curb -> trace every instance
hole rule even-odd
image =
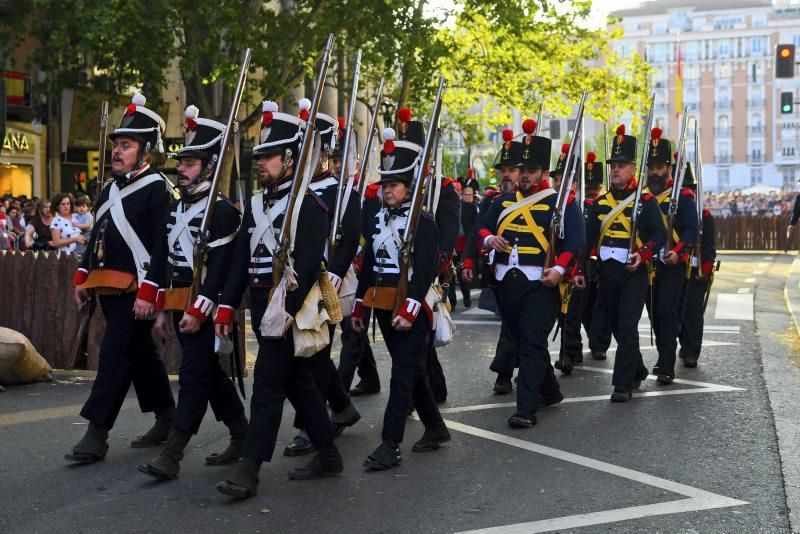
[[[800,336],[800,322],[798,319],[798,313],[800,313],[800,253],[795,258],[790,268],[790,271],[785,284],[783,294],[792,322]]]

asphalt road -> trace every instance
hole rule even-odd
[[[759,254],[725,256],[706,315],[705,347],[697,369],[676,368],[678,381],[663,387],[650,378],[630,403],[610,404],[613,347],[607,362],[591,361],[560,381],[567,401],[541,411],[536,427],[520,431],[506,426],[514,398],[491,393],[495,375],[488,370],[499,326],[493,316],[460,307],[454,316],[459,326],[455,342],[439,352],[451,394],[442,408],[454,440],[434,453],[413,454],[409,447],[422,433],[421,423],[409,419],[401,466],[385,473],[364,472],[360,464],[378,443],[387,392],[355,401],[364,419],[337,439],[346,463],[344,475],[319,481],[287,481],[286,472],[307,459],[284,458],[280,453],[294,435],[288,403],[274,461],[262,469],[260,495],[245,502],[234,502],[217,493],[213,486],[231,470],[202,465],[205,455],[226,445],[226,429],[209,415],[187,451],[179,480],[160,484],[136,472],[136,465],[150,460],[157,451],[128,448],[128,440],[149,428],[151,416],[141,416],[132,391],[110,436],[111,449],[105,461],[86,466],[67,465],[62,456],[85,432],[85,422],[77,415],[91,385],[91,374],[59,373],[57,382],[10,388],[0,398],[0,532],[184,532],[458,532],[485,529],[490,532],[791,532],[784,479],[792,460],[781,457],[770,395],[781,395],[784,412],[798,404],[794,382],[767,393],[764,360],[769,356],[778,374],[798,352],[782,292],[793,256]],[[649,368],[656,360],[645,316],[640,329],[643,354]],[[375,346],[384,385],[388,384],[388,356],[378,340]]]

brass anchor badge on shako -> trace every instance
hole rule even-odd
[[[622,144],[624,140],[625,132],[625,124],[619,125],[616,131],[616,136],[614,141],[614,145],[613,151],[615,155],[619,155],[622,151]]]

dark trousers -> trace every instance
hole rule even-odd
[[[707,287],[707,279],[697,279],[697,269],[693,268],[690,277],[684,281],[684,293],[683,308],[681,313],[682,319],[682,325],[680,331],[680,358],[687,356],[698,358],[701,352],[704,323],[703,305]]]
[[[431,342],[426,364],[429,384],[437,403],[445,402],[448,394],[445,377],[443,373],[443,369],[439,360],[436,349]]]
[[[513,375],[515,368],[519,366],[519,360],[516,340],[505,321],[501,316],[501,326],[496,348],[495,356],[490,365],[490,370],[501,376],[506,377],[510,379]],[[494,286],[493,291],[499,309],[499,296],[498,289]]]
[[[599,301],[599,296],[600,290],[596,281],[593,283],[588,283],[586,290],[586,299],[583,307],[584,311],[582,319],[583,323],[588,335],[589,350],[593,352],[606,352],[610,346],[612,334],[610,325],[607,318],[604,307]]]
[[[634,381],[646,378],[647,370],[643,363],[639,345],[638,324],[641,318],[648,288],[647,269],[643,266],[631,273],[623,263],[611,259],[600,263],[600,288],[599,297],[618,345],[614,365],[612,384],[622,390],[630,390]]]
[[[182,354],[179,371],[179,382],[180,386],[174,424],[175,429],[187,436],[197,434],[209,403],[217,421],[228,423],[244,417],[244,408],[233,383],[220,366],[218,355],[214,351],[214,327],[211,319],[205,321],[196,334],[183,334],[179,332],[178,324],[182,316],[180,312],[173,312],[174,328],[182,350]]]
[[[258,462],[271,460],[274,450],[281,421],[284,401],[289,393],[295,398],[299,410],[304,414],[306,430],[312,443],[318,448],[329,447],[333,441],[333,430],[324,402],[315,382],[312,371],[313,363],[311,358],[294,358],[294,345],[291,328],[283,338],[274,339],[262,337],[259,328],[267,303],[266,295],[260,292],[251,296],[252,306],[251,311],[252,323],[259,345],[259,350],[254,369],[254,379],[248,428],[243,447],[243,456]]]
[[[97,374],[89,397],[81,411],[81,416],[102,428],[107,430],[112,428],[132,383],[142,412],[157,412],[175,406],[166,370],[158,355],[151,334],[154,320],[136,320],[133,311],[136,293],[128,293],[118,296],[100,296],[99,301],[106,320],[106,329],[101,343]]]
[[[674,377],[674,371],[676,356],[679,319],[679,312],[682,289],[686,273],[686,266],[682,264],[674,266],[665,265],[659,260],[654,260],[657,266],[652,291],[647,293],[647,308],[656,341],[658,353],[658,360],[653,370],[653,374],[666,374]]]
[[[331,359],[331,344],[329,343],[327,347],[311,357],[314,380],[324,401],[330,404],[332,412],[340,412],[347,408],[351,403],[348,392],[344,387],[335,365]],[[295,428],[304,430],[306,425],[304,416],[293,393],[289,391],[288,398],[296,412],[294,423]],[[329,325],[329,330],[331,343],[335,332],[335,325]]]
[[[392,360],[389,401],[385,410],[382,438],[398,444],[402,442],[406,422],[412,402],[425,428],[438,428],[444,424],[428,382],[426,361],[432,332],[430,322],[425,312],[421,310],[409,331],[398,331],[390,324],[395,315],[390,310],[373,310],[382,333]]]
[[[341,341],[342,345],[338,370],[344,389],[350,391],[356,370],[361,381],[368,389],[380,389],[380,380],[377,370],[377,365],[369,341],[369,314],[363,322],[366,326],[362,332],[358,332],[352,329],[349,316],[344,318],[341,324],[342,326]]]
[[[581,360],[583,350],[581,330],[583,310],[587,293],[587,289],[583,288],[573,287],[571,293],[567,313],[563,316],[562,321],[560,352],[562,357],[567,356],[574,362]]]
[[[462,297],[463,301],[465,301],[469,298],[471,298],[471,294],[472,284],[463,280],[462,273],[463,257],[463,253],[458,253],[457,257],[453,259],[456,263],[456,276]],[[451,282],[451,287],[454,282],[455,281]]]
[[[501,314],[510,331],[511,335],[516,339],[519,357],[519,375],[517,397],[517,411],[535,412],[540,404],[543,396],[549,396],[558,392],[560,388],[551,363],[547,338],[555,323],[560,305],[560,298],[558,288],[549,288],[536,281],[530,281],[520,270],[511,269],[498,284],[498,302]]]

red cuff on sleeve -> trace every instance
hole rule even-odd
[[[643,263],[644,262],[648,261],[653,257],[654,253],[654,249],[653,245],[654,245],[652,241],[649,241],[639,249],[638,252],[640,255]]]
[[[474,270],[474,262],[473,258],[468,258],[464,259],[463,264],[464,269],[467,269]]]
[[[234,314],[234,310],[232,307],[225,305],[219,305],[214,321],[216,325],[217,324],[229,325],[233,323]]]
[[[205,321],[212,312],[214,307],[213,301],[201,295],[198,295],[193,303],[186,312],[196,317],[202,321]]]
[[[593,247],[590,251],[589,257],[597,257],[598,255],[598,249],[595,247]]]
[[[556,259],[555,264],[562,267],[569,272],[570,261],[571,262],[573,258],[573,253],[566,251],[560,254]]]
[[[138,290],[136,295],[137,299],[141,299],[153,304],[157,301],[156,300],[158,290],[158,286],[147,280],[143,280],[143,281]]]
[[[714,266],[714,262],[713,261],[709,261],[707,262],[703,262],[702,267],[702,272],[704,276],[709,276],[712,274]]]
[[[78,286],[83,285],[86,281],[88,277],[88,271],[80,267],[75,273],[73,277],[73,285]]]
[[[487,237],[493,235],[489,230],[485,229],[481,229],[478,231],[478,235],[481,241],[485,240],[486,238]]]
[[[413,324],[421,308],[421,304],[413,299],[407,298],[403,303],[401,307],[398,311],[398,315],[402,317]]]
[[[157,293],[155,304],[156,311],[163,311],[165,302],[165,290],[163,289],[159,289]]]
[[[351,315],[351,317],[363,319],[365,315],[364,310],[363,299],[356,299],[354,302],[353,309]]]

